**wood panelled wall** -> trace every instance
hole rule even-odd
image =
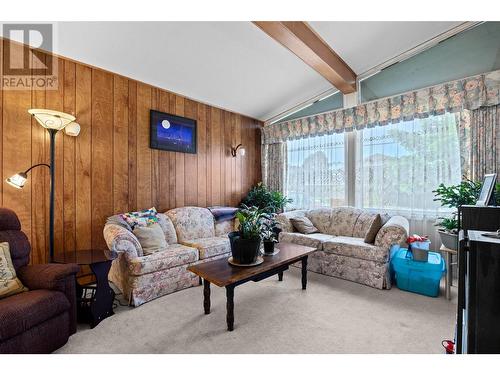
[[[49,141],[47,132],[26,112],[30,108],[47,108],[74,114],[82,128],[79,137],[71,137],[59,132],[56,141],[55,252],[106,246],[101,232],[106,218],[113,214],[155,206],[160,213],[174,207],[186,206],[237,205],[250,188],[261,179],[260,154],[260,121],[204,104],[146,84],[63,58],[54,57],[58,68],[59,85],[57,90],[0,90],[0,163],[2,183],[0,187],[0,205],[14,209],[20,218],[23,230],[29,237],[32,245],[32,263],[45,263],[48,257],[48,212],[49,174],[45,167],[34,169],[23,191],[15,189],[5,183],[6,178],[36,163],[49,162]],[[197,154],[187,154],[149,149],[149,109],[157,110],[197,120]],[[247,152],[244,157],[232,158],[229,148],[243,142]],[[0,42],[0,58],[4,58],[5,47]]]

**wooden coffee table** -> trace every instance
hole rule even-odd
[[[283,272],[288,269],[291,264],[300,261],[302,262],[302,289],[306,289],[307,281],[307,263],[308,255],[316,250],[315,248],[289,243],[280,243],[276,245],[280,250],[279,253],[273,256],[264,256],[264,262],[259,265],[251,267],[245,267],[233,266],[229,264],[227,259],[221,259],[195,265],[189,266],[188,270],[203,278],[204,292],[204,309],[206,315],[210,313],[210,283],[226,288],[227,307],[227,327],[230,332],[234,327],[234,288],[249,281],[257,282],[274,275],[278,274],[279,281],[283,281]]]

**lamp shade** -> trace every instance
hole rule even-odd
[[[12,186],[18,189],[22,189],[24,186],[27,180],[27,174],[23,172],[20,172],[6,179],[6,182]]]
[[[75,137],[79,135],[80,131],[80,126],[78,123],[74,122],[72,122],[64,128],[64,130],[67,135]]]
[[[28,111],[38,122],[42,126],[47,129],[60,130],[64,129],[65,127],[76,120],[74,116],[65,113],[52,110],[42,109],[29,109]]]

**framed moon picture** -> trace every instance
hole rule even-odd
[[[150,110],[150,148],[162,150],[196,154],[196,129],[197,125],[196,120],[169,114],[153,110]]]

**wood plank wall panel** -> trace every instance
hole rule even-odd
[[[185,206],[185,198],[186,194],[185,187],[185,153],[175,153],[175,206],[180,207]],[[174,114],[180,116],[184,116],[184,104],[185,98],[181,97],[175,97],[174,105]]]
[[[63,193],[63,230],[64,248],[76,249],[76,239],[75,216],[76,212],[75,191],[75,150],[76,138],[68,136],[64,137],[63,162],[63,189],[61,189]],[[76,68],[75,63],[68,61],[64,61],[64,73],[63,90],[64,94],[63,103],[63,108],[65,113],[75,114],[76,110]]]
[[[184,181],[185,179],[184,187],[185,191],[184,192],[185,199],[184,204],[187,206],[194,206],[198,205],[198,181],[197,177],[198,173],[197,160],[198,154],[191,154],[185,153],[184,158],[185,165],[184,172]],[[187,99],[185,100],[184,115],[185,117],[197,119],[198,118],[197,109],[197,103],[191,100]],[[200,137],[197,136],[197,148],[200,149]],[[199,131],[198,126],[196,131]]]
[[[21,190],[16,189],[6,184],[4,179],[20,171],[24,171],[27,167],[31,165],[31,157],[32,137],[31,130],[32,126],[31,121],[31,116],[26,112],[27,106],[31,106],[32,94],[31,90],[26,90],[8,90],[3,92],[2,97],[2,144],[2,181],[3,187],[2,192],[3,196],[2,203],[4,207],[19,207],[18,214],[19,218],[23,224],[23,228],[27,235],[31,237],[32,218],[31,191],[31,186]],[[22,45],[11,45],[11,62],[14,58],[18,65],[24,54]]]
[[[130,210],[137,207],[137,82],[133,81],[129,81],[128,86],[129,86],[128,103],[128,170],[128,189],[129,193],[128,198],[129,198],[128,205]]]
[[[34,107],[48,108],[73,113],[81,127],[80,135],[75,138],[59,133],[56,140],[56,180],[55,235],[57,252],[106,246],[101,231],[107,216],[125,211],[155,207],[161,212],[184,205],[208,206],[215,205],[236,205],[252,186],[260,180],[260,122],[241,115],[222,110],[131,79],[59,57],[54,59],[57,65],[59,82],[58,90],[0,90],[0,168],[2,180],[0,187],[0,203],[15,210],[21,219],[22,225],[32,244],[32,263],[45,263],[48,258],[48,244],[49,172],[44,168],[35,169],[23,190],[16,190],[4,183],[5,178],[36,163],[49,162],[49,140],[47,132],[26,112]],[[149,149],[149,114],[150,108],[197,120],[197,154],[187,154]],[[245,157],[231,158],[230,147],[242,142],[246,149]],[[4,58],[4,45],[0,42],[0,59]]]
[[[91,194],[92,140],[92,72],[90,68],[80,65],[76,65],[76,116],[81,127],[80,133],[75,140],[75,151],[76,155],[75,162],[75,185],[76,195],[75,199],[76,207],[75,223],[76,229],[76,249],[89,249],[92,244],[92,205]]]
[[[92,247],[97,248],[106,246],[101,232],[106,218],[113,214],[113,186],[114,172],[112,167],[113,162],[113,77],[111,74],[98,70],[93,70],[92,75],[92,169],[91,177],[92,217]]]
[[[152,202],[151,169],[151,155],[152,151],[149,147],[149,120],[150,116],[149,109],[151,105],[151,87],[138,82],[137,89],[137,175],[137,203],[138,207],[149,208]]]
[[[128,122],[128,105],[129,91],[128,80],[119,76],[114,76],[113,109],[113,212],[127,212],[129,205],[129,191],[128,187],[129,179],[128,152],[129,151],[128,144],[129,133]]]

